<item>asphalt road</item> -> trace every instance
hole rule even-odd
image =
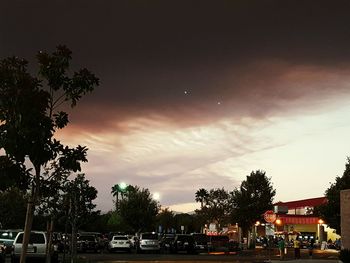
[[[120,253],[106,253],[96,254],[92,253],[86,254],[78,254],[79,262],[83,263],[84,262],[101,262],[99,263],[108,262],[119,262],[117,263],[131,262],[135,261],[139,263],[142,262],[160,262],[164,263],[175,262],[198,262],[202,263],[207,262],[229,262],[236,263],[240,262],[244,263],[252,262],[256,263],[261,262],[275,261],[278,262],[279,258],[278,249],[270,250],[255,249],[257,250],[245,250],[236,255],[222,253],[214,254],[202,253],[197,255],[177,254],[155,254],[149,253],[139,254],[118,252]],[[326,263],[331,262],[337,263],[338,252],[334,250],[314,250],[313,257],[313,261],[319,260]],[[301,249],[301,259],[307,260],[309,262],[310,260],[307,249]],[[289,261],[294,259],[293,249],[289,249],[285,259]],[[10,260],[8,256],[6,263],[10,263]],[[59,256],[62,260],[62,255]],[[298,260],[299,263],[303,261]]]

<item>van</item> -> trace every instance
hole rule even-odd
[[[38,262],[40,261],[45,262],[46,254],[46,250],[48,242],[47,236],[45,232],[41,231],[32,231],[30,235],[27,251],[27,262],[31,261],[34,262]],[[17,234],[13,243],[13,248],[11,254],[11,263],[19,262],[22,250],[22,245],[24,233],[23,231],[22,231]],[[55,254],[51,261],[52,262],[57,262],[57,254]]]

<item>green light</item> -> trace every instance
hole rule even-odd
[[[121,190],[125,190],[127,188],[127,184],[125,182],[121,182],[119,185],[119,187]]]

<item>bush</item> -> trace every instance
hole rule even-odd
[[[350,250],[348,249],[344,249],[340,251],[339,258],[343,263],[349,263],[350,261]]]

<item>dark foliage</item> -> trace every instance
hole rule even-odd
[[[327,199],[327,203],[317,208],[317,212],[325,221],[330,227],[336,229],[337,233],[341,235],[340,220],[340,190],[350,189],[350,158],[347,158],[347,162],[345,165],[345,169],[343,175],[340,177],[336,177],[335,182],[326,190],[325,195]]]

